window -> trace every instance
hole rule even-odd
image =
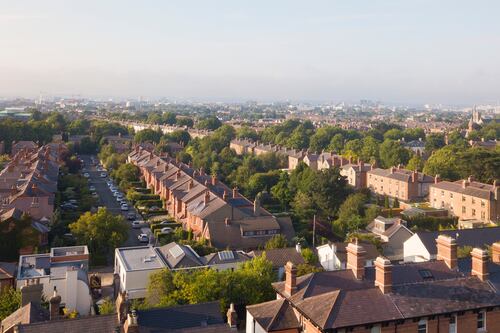
[[[483,311],[482,311],[477,314],[477,326],[478,332],[481,332],[486,330],[486,313]]]
[[[476,210],[474,209],[472,209],[472,216],[475,216],[476,214]]]
[[[380,333],[381,331],[381,327],[377,325],[377,326],[372,327],[370,331],[370,333]]]
[[[449,323],[449,333],[457,333],[457,329],[456,325],[457,319],[456,315],[452,315],[450,318]]]
[[[475,199],[473,198],[471,200],[473,205],[474,203],[475,205]]]
[[[462,202],[465,202],[466,200],[465,196],[462,196]]]
[[[444,195],[444,191],[441,191],[441,195],[443,198]]]
[[[418,323],[418,326],[417,333],[427,333],[427,321],[425,318],[424,320],[420,320]]]
[[[484,221],[485,217],[485,213],[483,210],[481,213],[481,219],[483,219]]]
[[[453,193],[450,192],[450,198],[453,198]]]
[[[466,212],[466,207],[464,206],[462,206],[462,213],[465,214]]]
[[[481,207],[485,207],[485,201],[483,200],[481,200]]]
[[[445,204],[444,205],[444,201],[441,201],[441,208],[444,208]]]

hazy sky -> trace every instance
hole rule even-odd
[[[52,95],[64,95],[193,98],[208,100],[310,100],[355,101],[365,98],[394,102],[425,103],[472,103],[497,102],[500,98],[500,1],[422,0],[365,1],[359,0],[333,1],[254,0],[104,1],[0,0],[0,96],[18,96],[36,97],[41,92]]]

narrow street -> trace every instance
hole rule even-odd
[[[105,207],[111,212],[115,214],[119,214],[124,216],[129,226],[128,235],[128,240],[121,246],[127,247],[144,245],[139,242],[137,237],[141,233],[141,229],[133,229],[131,224],[126,215],[130,212],[134,212],[137,216],[137,211],[133,206],[129,204],[129,211],[121,212],[120,205],[116,200],[106,183],[108,177],[104,178],[100,177],[101,172],[97,170],[96,166],[91,164],[91,155],[80,155],[80,158],[84,161],[85,165],[84,167],[90,175],[89,184],[94,186],[99,197],[99,201],[98,205]],[[97,160],[96,156],[93,157]]]

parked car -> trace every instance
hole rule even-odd
[[[85,173],[82,175],[86,178],[89,178],[90,176],[90,174],[89,173]]]
[[[148,210],[152,211],[156,211],[160,210],[160,208],[156,206],[153,206]]]
[[[169,234],[173,232],[173,229],[169,227],[165,227],[161,229],[160,233],[163,234]]]
[[[141,228],[141,227],[144,223],[144,221],[137,220],[132,222],[132,227],[133,229],[137,229]]]
[[[132,220],[134,220],[136,218],[136,214],[133,212],[131,212],[127,214],[127,219]]]
[[[68,201],[67,203],[63,203],[61,206],[61,208],[65,210],[74,209],[78,208],[78,206],[70,203]]]
[[[106,178],[107,176],[107,174],[105,173],[101,173],[100,176],[102,178]]]
[[[175,222],[173,221],[165,220],[163,221],[162,221],[158,224],[161,226],[165,226],[173,224],[175,224]]]
[[[117,191],[112,191],[113,196],[117,197],[117,196],[121,193]]]
[[[95,185],[94,187],[93,185],[89,187],[90,192],[91,191],[95,191],[96,190]]]
[[[149,242],[149,238],[148,235],[147,235],[143,233],[143,234],[138,235],[138,238],[139,242],[143,243],[147,243]]]
[[[124,211],[128,211],[129,209],[128,205],[127,204],[123,204],[122,206],[121,204],[121,210]]]
[[[78,202],[76,199],[71,199],[67,201],[70,203],[76,205]]]

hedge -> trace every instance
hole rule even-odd
[[[155,206],[159,208],[160,208],[164,205],[163,204],[162,200],[158,200],[137,200],[136,202],[136,206],[152,207]]]

